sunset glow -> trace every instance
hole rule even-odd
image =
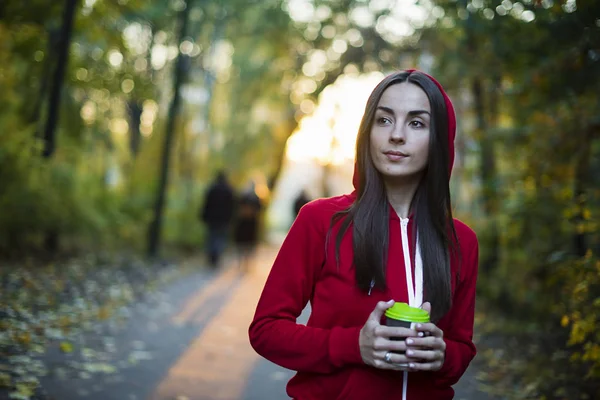
[[[335,83],[324,90],[315,109],[314,113],[302,119],[296,132],[292,134],[287,143],[286,156],[289,161],[296,162],[313,161],[323,165],[327,164],[340,165],[354,159],[356,137],[368,96],[377,83],[384,77],[380,72],[358,76],[342,76]]]

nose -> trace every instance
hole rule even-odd
[[[404,144],[406,141],[406,136],[403,125],[398,124],[394,126],[390,133],[389,142],[395,144]]]

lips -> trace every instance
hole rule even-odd
[[[399,162],[407,158],[408,156],[407,154],[400,151],[395,151],[392,150],[384,152],[384,153],[387,159],[391,162]]]
[[[408,157],[408,154],[398,151],[387,151],[383,153],[389,156],[404,157]]]

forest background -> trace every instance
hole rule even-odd
[[[340,77],[378,72],[384,74],[400,68],[418,67],[438,77],[456,102],[459,118],[458,155],[452,181],[456,215],[477,230],[481,247],[479,297],[489,321],[486,335],[510,338],[505,350],[489,355],[497,371],[491,391],[519,398],[600,399],[600,156],[600,2],[593,0],[425,0],[421,1],[301,0],[62,0],[0,1],[0,255],[13,268],[85,253],[128,252],[150,256],[193,253],[202,248],[204,232],[197,215],[205,189],[218,169],[226,168],[237,189],[253,178],[266,205],[277,186],[286,157],[286,143],[304,118],[319,106],[319,95]]]

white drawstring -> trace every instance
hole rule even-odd
[[[409,299],[409,306],[416,307],[421,307],[423,300],[423,266],[419,246],[418,235],[417,237],[415,249],[415,282],[413,286],[411,261],[410,256],[410,250],[408,240],[408,231],[407,227],[409,222],[409,218],[403,219],[401,217],[401,235],[403,250],[408,295]],[[408,371],[404,371],[403,376],[403,383],[402,400],[407,400],[408,380]]]

